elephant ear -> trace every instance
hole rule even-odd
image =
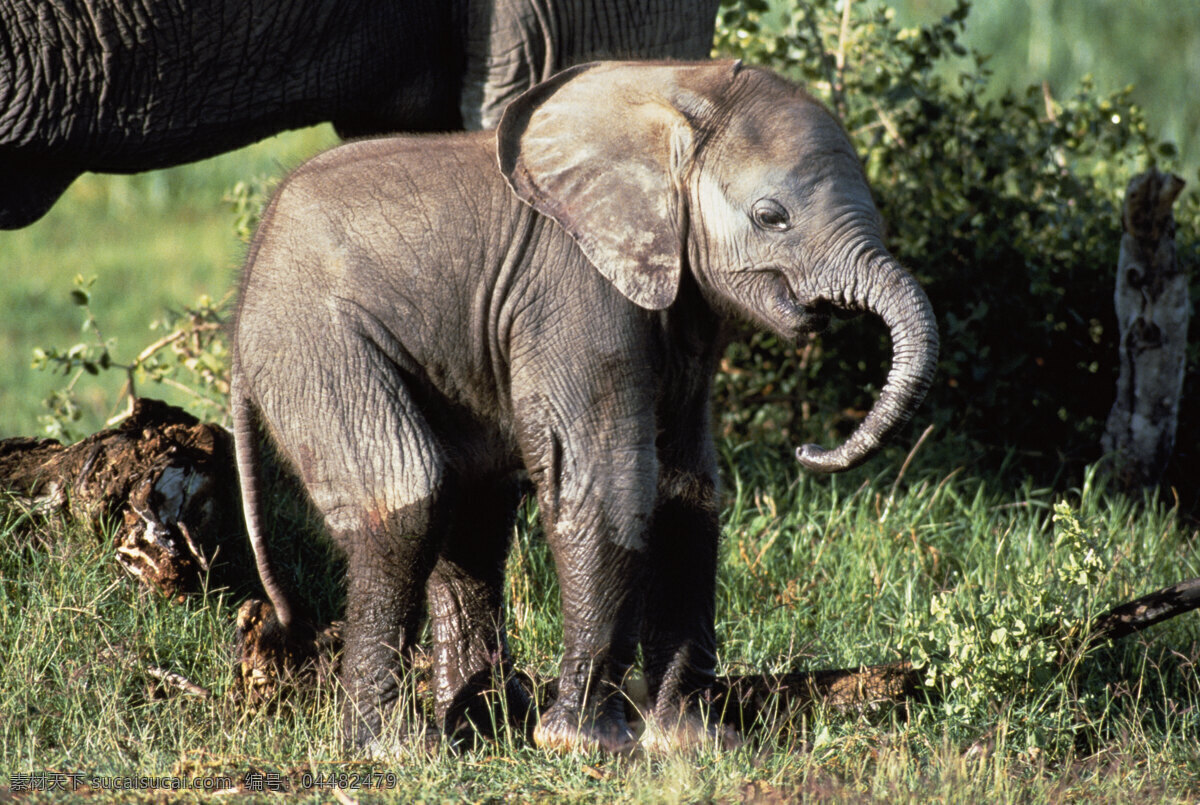
[[[703,68],[666,64],[595,63],[568,69],[522,94],[507,107],[497,130],[499,166],[514,192],[537,211],[554,219],[575,239],[590,262],[629,299],[647,310],[662,310],[675,299],[683,266],[686,228],[681,183],[692,155],[694,134],[684,107],[697,97],[679,86],[681,71]]]

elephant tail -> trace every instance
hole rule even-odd
[[[256,408],[240,388],[240,384],[235,380],[231,393],[231,410],[235,442],[236,462],[239,478],[244,520],[253,551],[260,580],[275,610],[277,619],[287,632],[296,630],[296,611],[286,588],[279,581],[272,561],[264,527],[265,521],[261,491],[262,469],[260,438]]]

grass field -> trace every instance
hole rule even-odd
[[[298,792],[305,774],[396,774],[394,789],[347,791],[362,801],[620,800],[650,802],[844,800],[1061,802],[1065,801],[1194,802],[1200,795],[1200,621],[1195,612],[1081,656],[1048,661],[1042,654],[1091,613],[1200,572],[1200,536],[1158,501],[1134,502],[1110,493],[1096,478],[1057,499],[1045,490],[998,488],[947,461],[961,446],[933,444],[897,483],[901,452],[849,476],[815,479],[751,447],[723,451],[727,483],[718,611],[722,673],[841,667],[932,654],[934,666],[957,680],[939,684],[931,698],[902,708],[854,713],[815,711],[758,725],[736,751],[708,748],[690,756],[624,759],[548,756],[513,734],[469,751],[411,755],[371,762],[347,756],[337,746],[336,689],[289,701],[274,715],[250,712],[229,701],[233,615],[244,591],[212,590],[177,603],[142,589],[117,567],[104,533],[38,520],[10,503],[0,509],[0,777],[50,770],[106,776],[138,775],[244,779],[249,772],[277,774]],[[553,674],[560,641],[557,594],[543,540],[525,517],[509,563],[509,627],[518,665],[527,670]],[[158,685],[144,670],[151,665],[181,674],[214,694],[202,700]],[[1083,538],[1070,538],[1071,523],[1051,518],[1055,501],[1068,502]],[[328,800],[332,792],[313,790],[310,799]]]

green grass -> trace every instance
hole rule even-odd
[[[448,751],[370,762],[346,756],[338,749],[334,685],[309,699],[293,699],[274,715],[246,712],[224,696],[233,681],[230,653],[238,594],[215,589],[176,603],[141,589],[115,563],[105,534],[28,517],[7,503],[0,516],[0,775],[51,769],[86,773],[243,777],[248,771],[279,772],[297,785],[303,772],[395,772],[395,790],[352,793],[368,801],[546,799],[661,802],[732,801],[755,791],[787,799],[910,801],[1195,801],[1200,795],[1200,615],[1188,614],[1057,668],[1029,662],[1007,676],[982,677],[900,710],[858,713],[816,712],[759,726],[739,750],[706,749],[689,756],[624,760],[549,756],[512,734],[457,756]],[[919,643],[938,651],[939,624],[928,605],[940,593],[957,628],[974,626],[988,596],[1015,599],[1024,618],[1066,602],[1065,618],[1092,613],[1200,572],[1200,534],[1158,500],[1133,501],[1110,492],[1096,476],[1060,499],[1068,502],[1103,566],[1085,592],[1050,575],[1031,591],[1029,581],[1081,558],[1079,545],[1064,541],[1050,514],[1056,498],[1046,491],[991,482],[952,467],[963,445],[929,445],[897,485],[900,452],[846,477],[802,477],[787,459],[752,448],[725,448],[724,527],[718,597],[722,673],[839,667],[900,659]],[[509,569],[509,626],[515,656],[523,669],[552,674],[560,648],[557,593],[544,545],[528,512],[519,525]],[[148,664],[175,671],[215,693],[207,700],[162,691],[144,671]],[[992,614],[980,634],[989,635],[1002,615]],[[971,694],[979,685],[989,685],[982,700]]]
[[[40,433],[39,416],[48,412],[41,402],[52,390],[65,386],[69,378],[30,368],[35,347],[55,346],[64,349],[95,336],[81,333],[82,313],[70,300],[73,276],[97,277],[92,306],[103,338],[117,338],[116,359],[128,360],[161,334],[150,332],[149,325],[205,295],[220,300],[232,289],[245,246],[234,236],[234,212],[222,199],[237,182],[260,176],[280,176],[304,158],[335,142],[331,129],[325,127],[292,133],[202,163],[133,176],[86,175],[77,180],[46,217],[27,229],[0,233],[0,311],[0,438]],[[84,417],[74,429],[80,434],[95,431],[120,405],[121,373],[114,371],[76,385]],[[181,403],[186,397],[168,389],[154,389],[149,392]]]

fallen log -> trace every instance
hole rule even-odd
[[[1108,610],[1094,621],[1089,635],[1093,645],[1127,636],[1153,625],[1200,607],[1200,578],[1194,578],[1164,588]]]
[[[927,690],[922,682],[923,671],[906,661],[844,669],[717,678],[712,706],[730,722],[750,723],[762,715],[798,711],[818,703],[837,709],[860,709],[888,704],[900,704]],[[1095,618],[1084,634],[1085,647],[1092,647],[1131,635],[1157,623],[1200,608],[1200,581],[1200,577],[1172,585],[1112,608]]]
[[[64,512],[78,520],[94,523],[117,522],[114,547],[119,564],[147,586],[171,596],[200,588],[219,552],[224,554],[222,583],[243,579],[247,565],[230,434],[219,426],[203,423],[182,410],[156,400],[137,399],[130,416],[115,428],[101,431],[68,447],[54,440],[22,438],[0,440],[0,488],[6,489],[19,505],[45,514]]]

